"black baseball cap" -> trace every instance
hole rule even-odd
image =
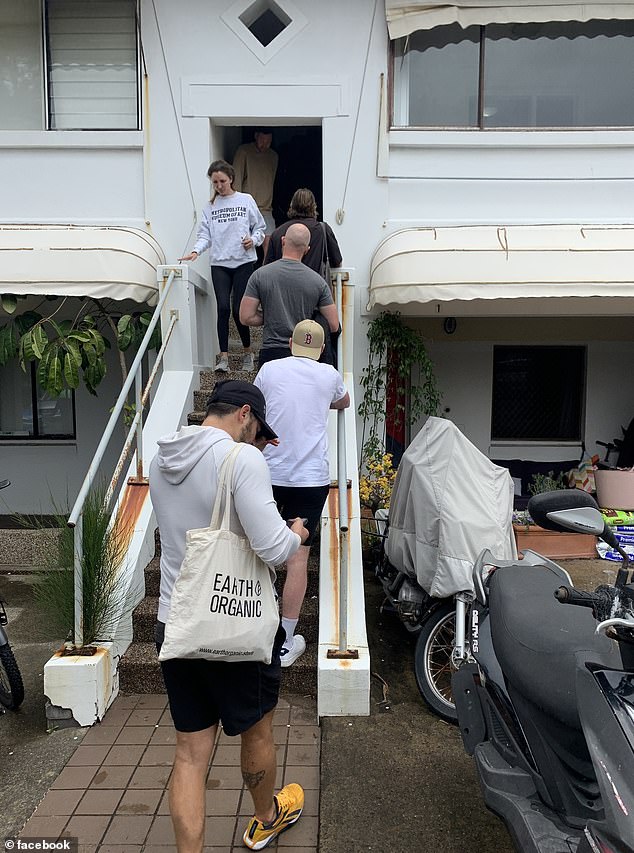
[[[208,405],[219,402],[232,404],[240,407],[248,404],[261,427],[261,434],[268,440],[277,439],[277,435],[266,422],[266,404],[264,396],[258,387],[248,382],[241,380],[225,380],[216,384],[208,401]]]

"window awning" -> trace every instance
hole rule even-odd
[[[554,2],[547,0],[530,0],[513,4],[505,0],[462,0],[456,3],[448,3],[443,0],[421,0],[410,2],[399,0],[386,0],[386,15],[390,39],[397,39],[417,31],[455,23],[463,27],[500,23],[541,23],[551,21],[578,21],[619,19],[628,20],[634,18],[634,8],[630,2],[615,3],[599,0],[589,3],[582,3],[565,0]]]
[[[32,225],[0,225],[0,293],[19,295],[87,296],[120,300],[129,299],[142,303],[155,303],[157,296],[156,266],[165,262],[161,248],[149,233],[134,228],[110,226]]]
[[[407,229],[390,234],[379,246],[372,257],[368,308],[383,307],[413,315],[505,315],[534,314],[555,316],[584,314],[611,315],[622,313],[634,315],[634,225],[535,225],[500,226],[475,226]]]

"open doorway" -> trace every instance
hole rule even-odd
[[[320,217],[322,211],[323,189],[322,156],[322,126],[299,126],[272,126],[273,141],[271,147],[278,153],[279,161],[274,188],[273,203],[273,214],[277,226],[287,221],[287,212],[291,198],[296,189],[303,187],[310,189],[315,196]],[[252,142],[255,127],[262,126],[264,122],[247,126],[212,126],[212,153],[214,158],[221,157],[231,163],[235,152],[239,144]]]

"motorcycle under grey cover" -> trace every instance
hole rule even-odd
[[[499,559],[515,559],[517,554],[512,525],[514,487],[509,471],[494,464],[470,442],[450,420],[430,416],[404,453],[400,463],[391,499],[386,553],[391,563],[397,568],[416,578],[420,586],[430,595],[441,598],[449,597],[461,591],[473,590],[472,569],[477,555],[486,547]]]

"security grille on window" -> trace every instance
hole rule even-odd
[[[491,441],[536,441],[579,442],[582,437],[582,420],[584,399],[586,354],[584,346],[495,346],[494,351]]]
[[[418,31],[394,41],[394,99],[393,122],[394,126],[493,129],[502,128],[634,127],[634,90],[632,86],[634,43],[634,21],[612,21],[594,20],[586,22],[499,23],[463,28],[456,24]]]
[[[49,125],[51,129],[138,129],[137,40],[134,0],[46,0],[47,67]]]

